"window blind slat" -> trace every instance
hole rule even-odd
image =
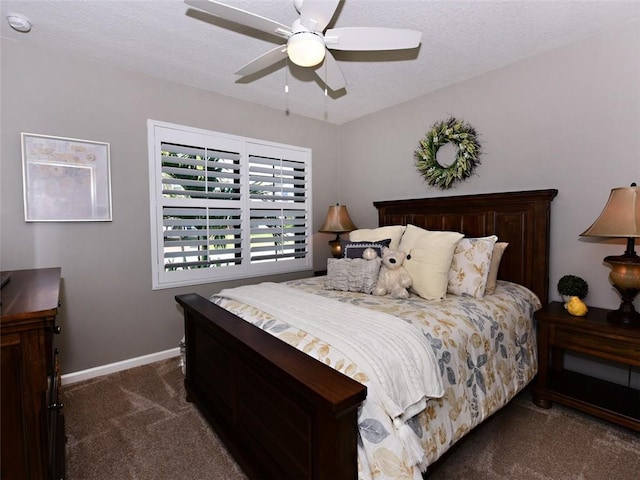
[[[162,190],[162,194],[168,197],[174,198],[195,199],[227,200],[237,200],[241,198],[240,193],[231,193],[209,192],[201,192],[193,191],[191,192],[183,190],[172,190]]]
[[[206,172],[209,178],[227,178],[236,180],[240,178],[239,169],[235,169],[221,168],[217,166],[215,168],[211,168]],[[168,175],[182,175],[186,176],[193,175],[194,169],[184,168],[178,166],[170,166],[166,164],[163,164],[162,172]],[[198,174],[206,173],[204,169],[194,171]]]
[[[268,260],[284,260],[296,258],[303,258],[306,256],[306,252],[290,252],[292,253],[273,255],[268,255],[252,256],[251,261],[254,262],[254,261],[258,262]]]
[[[250,169],[257,166],[264,165],[274,166],[287,168],[293,170],[305,170],[308,165],[304,162],[294,160],[290,160],[283,158],[275,158],[263,156],[253,155],[249,155],[249,165]]]
[[[161,150],[175,154],[181,154],[187,157],[193,157],[197,156],[204,157],[212,157],[232,160],[237,161],[240,159],[240,152],[234,152],[219,150],[212,148],[201,147],[185,145],[181,145],[170,143],[163,143],[161,145]]]

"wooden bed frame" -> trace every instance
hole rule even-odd
[[[366,396],[366,387],[323,364],[196,294],[176,295],[176,300],[184,309],[186,348],[186,373],[185,384],[188,400],[195,403],[250,478],[336,480],[357,478],[357,409]],[[546,304],[548,297],[550,203],[558,190],[531,191],[373,202],[379,213],[379,226],[413,224],[427,229],[459,231],[471,237],[495,234],[502,241],[510,242],[500,265],[499,278],[528,286]]]

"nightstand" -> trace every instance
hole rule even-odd
[[[617,325],[607,322],[606,317],[609,310],[591,307],[585,317],[578,317],[568,314],[562,302],[552,302],[534,314],[538,324],[538,358],[539,368],[537,378],[533,391],[533,402],[543,408],[550,408],[553,401],[611,421],[632,429],[640,431],[640,390],[616,384],[564,369],[563,364],[563,354],[565,350],[578,352],[628,365],[640,366],[640,328],[623,325]]]

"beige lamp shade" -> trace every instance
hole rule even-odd
[[[612,189],[609,199],[602,212],[596,220],[581,236],[604,237],[618,238],[622,237],[629,238],[640,238],[640,187],[633,186],[631,187],[621,187]]]
[[[326,218],[319,231],[323,233],[335,233],[336,235],[335,239],[330,241],[329,242],[332,254],[336,258],[340,258],[342,255],[342,247],[340,239],[340,234],[356,230],[357,228],[350,218],[346,206],[337,204],[331,207],[330,205]]]
[[[611,311],[607,314],[607,318],[610,322],[627,324],[640,327],[640,313],[636,311],[633,302],[640,289],[640,258],[635,252],[635,238],[640,238],[640,189],[635,183],[630,187],[622,187],[612,189],[609,199],[602,212],[596,220],[581,236],[620,238],[627,238],[627,248],[623,255],[605,257],[603,261],[611,267],[609,278],[614,287],[620,293],[622,301],[618,310]]]
[[[319,231],[323,233],[336,233],[336,234],[349,232],[357,229],[357,228],[350,218],[346,206],[337,204],[331,207],[330,205],[326,218]]]

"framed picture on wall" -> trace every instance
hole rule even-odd
[[[27,133],[22,132],[21,136],[22,150],[25,222],[112,221],[110,170],[110,147],[108,143]]]

